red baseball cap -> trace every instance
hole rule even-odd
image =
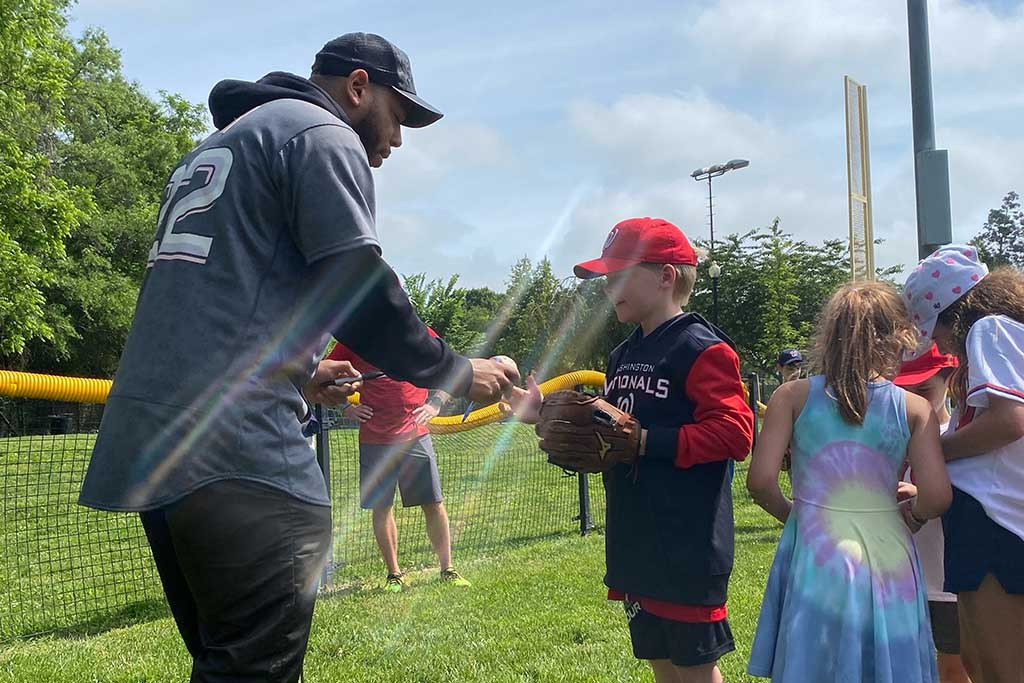
[[[697,256],[689,241],[678,227],[663,219],[644,217],[623,220],[612,229],[604,244],[601,257],[578,264],[574,268],[575,275],[582,279],[590,279],[616,272],[641,263],[688,265],[697,265]]]
[[[932,344],[930,348],[923,354],[912,360],[902,363],[898,375],[894,378],[893,383],[899,386],[912,386],[920,383],[928,379],[944,368],[954,368],[959,365],[956,356],[941,354],[936,345]]]

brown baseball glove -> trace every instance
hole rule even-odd
[[[632,464],[639,458],[641,429],[637,420],[627,413],[618,409],[602,398],[571,390],[561,390],[544,397],[535,431],[541,440],[540,447],[548,456],[548,462],[573,472],[588,473],[607,472],[619,463]]]

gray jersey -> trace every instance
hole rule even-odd
[[[323,330],[310,330],[299,302],[311,287],[311,263],[340,252],[378,243],[375,231],[373,181],[360,138],[345,122],[324,108],[300,99],[279,99],[259,106],[208,138],[186,156],[169,179],[132,327],[108,401],[80,498],[82,504],[107,510],[144,510],[165,506],[211,481],[242,478],[275,487],[311,503],[329,504],[326,487],[311,447],[301,434],[301,420],[308,410],[299,390],[310,378],[328,338]]]

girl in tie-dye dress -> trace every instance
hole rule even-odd
[[[886,284],[845,285],[832,297],[822,314],[816,341],[816,355],[822,374],[781,386],[770,401],[748,476],[748,488],[758,504],[785,524],[767,584],[748,669],[751,674],[786,683],[930,683],[938,680],[929,622],[926,590],[910,531],[946,510],[951,494],[934,415],[926,400],[903,391],[888,381],[898,369],[903,352],[917,346],[912,327],[898,294]],[[918,497],[899,507],[896,500],[897,481],[908,456],[918,484]],[[787,447],[791,449],[792,502],[778,488],[779,469]]]

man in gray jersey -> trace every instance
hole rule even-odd
[[[316,360],[331,334],[393,378],[482,402],[493,401],[518,378],[510,366],[460,356],[428,333],[381,255],[375,227],[372,173],[401,141],[401,126],[423,127],[442,115],[417,96],[406,54],[378,35],[349,33],[326,44],[316,58],[310,79],[275,71],[256,82],[222,81],[211,92],[210,107],[217,130],[188,154],[168,179],[133,323],[108,401],[80,498],[80,504],[104,510],[139,511],[177,628],[193,658],[192,681],[297,681],[301,675],[318,578],[329,545],[330,519],[328,490],[301,427],[312,401],[339,401],[349,390],[324,387],[325,382],[354,373],[348,364]]]

